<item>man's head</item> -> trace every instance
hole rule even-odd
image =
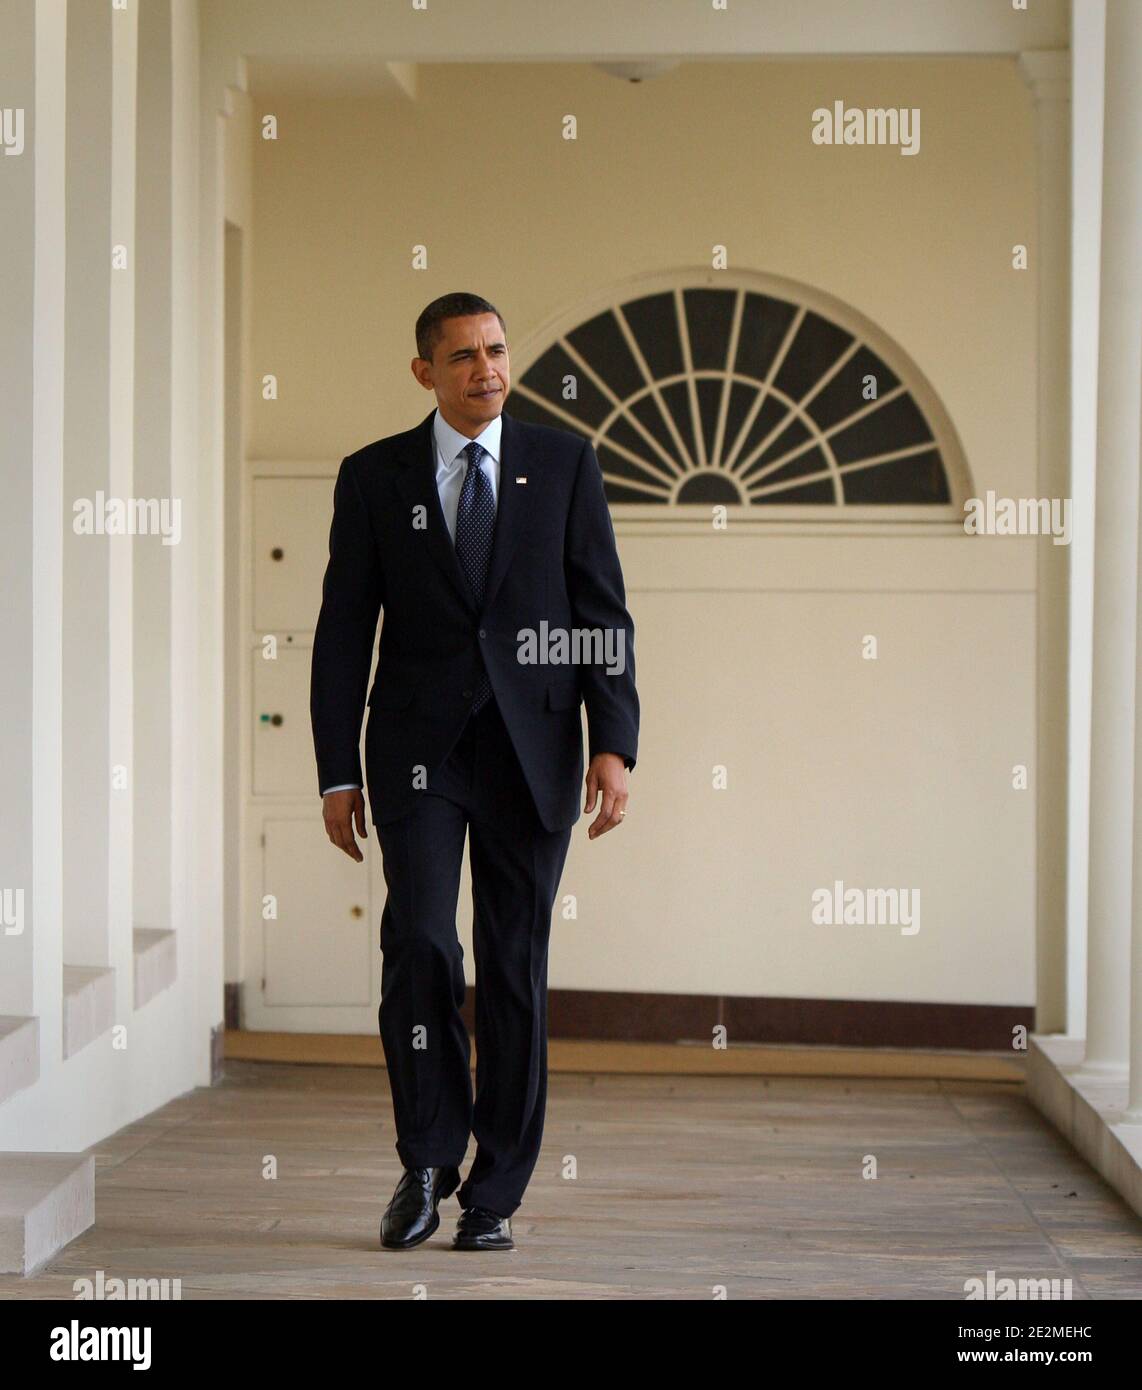
[[[473,438],[501,412],[510,388],[510,369],[504,321],[492,304],[476,295],[456,292],[439,298],[426,307],[417,320],[415,331],[418,356],[411,361],[412,372],[423,387],[434,390],[442,417],[457,430]]]

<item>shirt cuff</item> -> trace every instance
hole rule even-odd
[[[322,796],[338,790],[351,789],[360,789],[360,784],[354,783],[352,784],[340,784],[326,788],[321,793]]]

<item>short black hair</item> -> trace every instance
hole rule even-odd
[[[430,362],[442,335],[442,322],[450,318],[493,313],[498,319],[506,338],[506,325],[502,315],[489,301],[477,295],[463,292],[454,292],[436,299],[421,312],[415,326],[415,337],[418,356]]]

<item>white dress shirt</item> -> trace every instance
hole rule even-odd
[[[459,498],[468,464],[466,446],[473,441],[449,425],[443,418],[438,408],[434,414],[433,427],[437,461],[435,476],[440,504],[449,533],[454,545]],[[475,439],[485,449],[479,465],[491,484],[494,505],[498,500],[502,419],[498,414]],[[338,790],[359,788],[359,784],[337,784],[323,790],[322,795]]]

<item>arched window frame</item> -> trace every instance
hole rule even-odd
[[[673,294],[680,325],[685,323],[684,293],[695,288],[738,291],[728,357],[733,362],[736,330],[745,292],[760,293],[798,306],[790,334],[774,362],[779,363],[804,313],[811,311],[853,335],[854,346],[865,345],[882,359],[914,401],[930,429],[945,472],[950,498],[947,503],[739,503],[726,506],[733,530],[780,529],[810,534],[823,530],[863,534],[898,533],[902,528],[915,535],[963,529],[963,502],[975,494],[970,472],[956,428],[929,380],[899,344],[862,313],[828,292],[787,278],[756,271],[716,271],[700,267],[639,275],[599,290],[557,314],[512,347],[512,389],[505,409],[511,414],[511,396],[524,396],[558,417],[560,406],[521,384],[528,371],[556,342],[590,375],[590,368],[567,340],[567,335],[600,314],[646,296],[668,292]],[[712,504],[611,501],[611,510],[617,529],[641,532],[678,531],[709,533]],[[563,426],[588,437],[596,449],[608,425],[593,431],[569,412],[564,412]],[[691,409],[695,379],[707,373],[690,374]],[[688,342],[683,334],[683,354],[689,363]]]

